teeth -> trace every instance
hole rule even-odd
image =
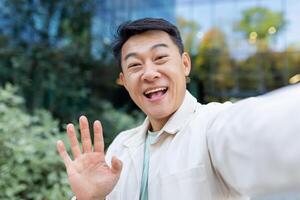
[[[165,90],[167,88],[165,87],[160,87],[162,88],[158,88],[147,91],[144,93],[147,95],[151,93],[152,93]]]

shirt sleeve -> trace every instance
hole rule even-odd
[[[262,96],[245,99],[226,108],[219,112],[208,129],[207,140],[212,163],[215,168],[229,186],[243,195],[256,196],[281,192],[300,191],[300,84],[292,86],[288,86]]]

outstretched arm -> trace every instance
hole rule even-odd
[[[100,121],[95,121],[93,125],[94,133],[94,149],[92,145],[87,117],[81,116],[79,120],[82,145],[82,153],[76,135],[74,125],[69,123],[67,126],[67,132],[74,160],[72,160],[66,150],[64,143],[61,141],[57,141],[57,149],[65,165],[71,187],[78,200],[100,200],[105,198],[113,189],[119,178],[122,167],[122,162],[113,156],[111,166],[110,168],[105,161],[103,134],[102,127]]]
[[[259,97],[246,99],[232,105],[220,112],[211,126],[208,132],[208,144],[213,164],[216,169],[221,175],[227,184],[240,193],[252,196],[257,195],[299,190],[300,185],[300,84],[284,88]]]

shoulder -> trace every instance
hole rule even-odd
[[[217,115],[221,112],[229,108],[233,105],[233,103],[229,101],[222,103],[217,102],[213,102],[206,104],[198,104],[198,110],[197,108],[198,113],[199,113],[208,117],[212,116],[212,117]]]
[[[214,110],[219,111],[224,109],[232,105],[233,103],[229,101],[227,101],[223,103],[217,102],[212,102],[205,105],[204,105],[206,109]]]
[[[109,148],[113,148],[117,146],[119,146],[123,144],[124,144],[124,142],[131,138],[137,133],[141,130],[142,126],[141,124],[140,126],[134,127],[134,128],[123,131],[118,134],[109,147]]]
[[[106,159],[110,160],[113,155],[115,155],[117,156],[123,153],[125,148],[125,145],[126,141],[130,140],[138,134],[140,134],[144,126],[144,124],[143,124],[139,126],[131,129],[120,132],[110,145],[107,150],[106,155]]]
[[[228,102],[221,103],[217,102],[213,102],[206,104],[200,104],[200,103],[197,105],[196,112],[194,116],[190,122],[189,125],[194,128],[197,127],[202,130],[209,128],[211,126],[221,113],[226,112],[226,110],[230,108],[233,104],[233,103],[228,101]]]

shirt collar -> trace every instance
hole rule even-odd
[[[197,101],[188,91],[186,91],[185,96],[183,102],[179,108],[170,118],[167,122],[162,129],[163,132],[166,132],[170,134],[176,134],[186,123],[190,118],[191,114],[192,114],[196,111]]]
[[[193,113],[195,113],[197,104],[197,100],[187,91],[186,90],[185,96],[183,102],[179,108],[170,118],[164,126],[159,132],[158,135],[160,135],[165,132],[171,134],[176,134],[188,121]],[[143,123],[137,130],[137,131],[133,137],[131,137],[126,141],[125,141],[124,145],[129,147],[132,146],[136,146],[144,143],[146,136],[146,134],[149,128],[150,123],[148,118],[147,116]]]

